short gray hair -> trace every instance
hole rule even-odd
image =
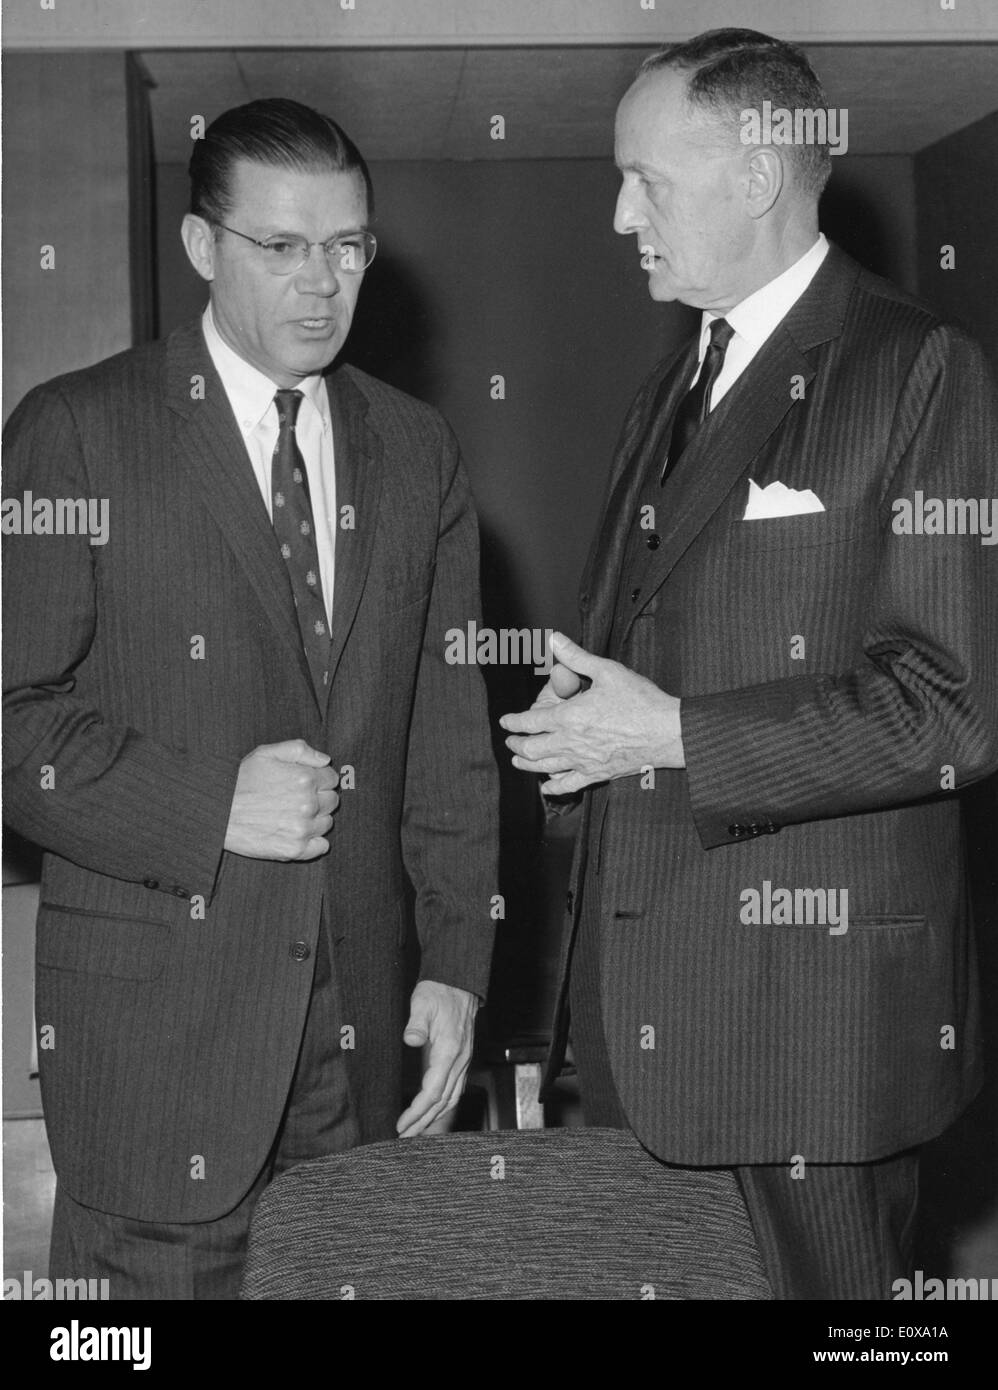
[[[773,107],[791,110],[828,108],[825,92],[804,51],[797,46],[749,29],[725,28],[708,31],[682,43],[674,43],[649,56],[638,69],[639,77],[668,67],[691,72],[686,93],[689,103],[738,120],[742,110],[762,110],[763,102],[768,99]],[[818,199],[831,174],[831,157],[828,143],[796,143],[786,146],[792,158],[798,187]]]

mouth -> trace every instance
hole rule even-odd
[[[305,318],[293,321],[295,326],[310,332],[321,333],[331,331],[335,326],[335,318],[323,317]]]

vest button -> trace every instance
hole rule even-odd
[[[303,941],[295,941],[290,948],[290,954],[293,959],[298,962],[302,962],[308,959],[311,953],[311,948],[307,942]]]
[[[636,588],[631,591],[630,598],[632,602],[636,602],[638,600],[641,591],[640,588]]]

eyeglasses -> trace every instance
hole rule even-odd
[[[338,263],[336,268],[348,274],[359,274],[373,263],[377,248],[376,236],[367,231],[350,232],[333,238],[323,243],[309,243],[305,237],[290,234],[273,236],[261,241],[224,224],[217,225],[257,246],[263,251],[263,263],[268,272],[280,276],[289,275],[304,267],[308,260],[313,245],[321,248],[328,260],[335,259]]]

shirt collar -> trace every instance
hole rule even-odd
[[[735,332],[747,342],[753,351],[757,351],[805,291],[825,258],[829,244],[824,234],[820,232],[817,240],[807,252],[781,274],[744,299],[723,316]],[[702,318],[700,347],[702,355],[705,350],[710,325],[719,315],[705,311]]]
[[[210,301],[202,317],[202,326],[208,352],[219,375],[238,423],[244,434],[249,434],[263,421],[274,400],[277,384],[232,349],[222,338],[215,323]],[[302,379],[297,387],[320,416],[323,426],[329,424],[329,401],[323,377],[317,373]]]

